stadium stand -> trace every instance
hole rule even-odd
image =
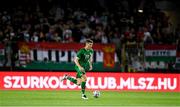
[[[90,38],[96,43],[107,44],[113,43],[116,47],[116,52],[118,56],[119,61],[123,66],[127,65],[128,67],[127,71],[143,71],[147,70],[154,71],[158,70],[162,67],[162,71],[169,69],[167,68],[175,69],[175,63],[169,62],[148,62],[144,61],[145,45],[154,44],[158,45],[161,44],[175,45],[179,46],[180,29],[180,25],[174,26],[170,16],[165,12],[157,7],[155,1],[137,0],[136,3],[131,0],[124,0],[120,1],[116,0],[113,2],[106,0],[102,2],[94,0],[91,2],[83,3],[86,1],[80,0],[76,0],[79,2],[62,0],[63,1],[53,0],[44,0],[43,3],[39,1],[33,0],[27,0],[16,3],[12,8],[8,7],[1,7],[0,16],[0,43],[5,44],[5,61],[0,65],[5,66],[16,66],[15,62],[18,60],[18,49],[17,43],[22,41],[27,42],[45,42],[68,43],[84,43],[85,39]],[[144,8],[142,13],[138,11],[139,5]],[[157,65],[161,64],[160,68],[157,67],[153,68],[155,66],[159,66]],[[125,52],[123,54],[122,49],[125,48]]]

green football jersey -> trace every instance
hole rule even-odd
[[[80,49],[77,53],[77,57],[79,58],[79,62],[81,66],[85,69],[85,71],[89,70],[90,67],[89,62],[91,58],[91,57],[93,54],[93,50],[92,49],[88,50],[87,50],[84,48]]]

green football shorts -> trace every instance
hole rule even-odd
[[[81,78],[82,76],[82,75],[86,74],[85,70],[83,73],[76,65],[75,68],[75,69],[77,73],[76,76],[76,78]]]

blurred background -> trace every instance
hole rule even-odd
[[[83,44],[88,37],[95,42],[94,48],[95,52],[93,58],[94,63],[93,66],[93,71],[125,72],[148,72],[179,73],[178,71],[180,67],[180,50],[179,46],[180,32],[180,2],[172,0],[113,0],[51,0],[13,0],[2,0],[0,4],[0,70],[29,70],[34,71],[38,70],[51,71],[74,71],[73,57],[76,55],[77,49],[83,48]]]

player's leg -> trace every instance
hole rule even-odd
[[[80,71],[78,67],[75,67],[75,68],[77,72],[76,79],[77,77],[77,84],[81,85],[79,84],[81,84],[82,94],[82,98],[84,99],[88,99],[85,94],[85,87],[87,78],[86,77],[85,72]]]
[[[67,79],[68,75],[66,74],[62,77],[61,82]]]
[[[85,94],[86,82],[87,78],[86,75],[82,75],[82,83],[81,84],[82,94]]]
[[[81,76],[83,77],[81,78],[82,80],[81,86],[82,94],[82,98],[84,99],[88,99],[88,98],[85,94],[86,83],[87,79],[86,75],[85,74]]]
[[[66,78],[75,84],[79,85],[77,83],[77,79],[74,78],[70,76],[69,76]]]
[[[80,86],[82,82],[82,78],[81,80],[83,74],[78,67],[75,67],[75,69],[77,72],[76,77],[78,87],[79,86]]]
[[[67,79],[74,83],[75,84],[77,84],[79,86],[81,83],[81,78],[83,74],[79,69],[78,67],[75,67],[76,73],[77,71],[76,78],[76,79],[72,77],[67,75],[66,73],[61,80],[62,81]]]
[[[77,84],[77,80],[70,76],[66,74],[65,74],[61,80],[61,82],[64,80],[68,79],[69,80],[75,84]]]
[[[82,82],[81,78],[76,78],[77,82],[77,85],[80,86]]]

